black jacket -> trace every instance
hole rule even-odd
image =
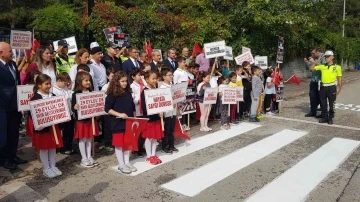
[[[105,67],[106,69],[111,68],[112,68],[116,71],[122,71],[122,62],[121,58],[113,57],[115,58],[113,58],[107,54],[104,54],[103,58],[102,58],[101,62]]]
[[[16,73],[16,81],[14,78],[9,68],[6,66],[0,61],[0,111],[12,112],[16,112],[18,111],[17,102],[17,85],[20,85],[20,76],[15,63],[13,61],[9,62],[14,66]]]

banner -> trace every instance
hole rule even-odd
[[[284,57],[283,59],[284,55],[284,37],[281,37],[280,35],[278,43],[278,48],[277,53],[276,62],[281,64],[282,62],[283,64]]]
[[[218,92],[218,88],[206,88],[205,90],[203,104],[216,104]]]
[[[103,92],[90,92],[88,93],[84,93],[76,94],[76,102],[79,106],[79,109],[77,110],[78,120],[80,120],[99,116],[104,115],[106,115],[106,112],[104,111],[105,103],[105,93]]]
[[[225,56],[226,54],[225,45],[225,41],[216,41],[218,42],[206,43],[204,45],[204,49],[206,58],[215,58],[221,56]]]
[[[28,31],[23,31],[11,30],[10,43],[11,48],[14,49],[30,49],[32,46],[32,32]]]
[[[255,59],[255,65],[260,67],[262,69],[267,69],[268,67],[268,57],[266,56],[255,56],[254,61]]]
[[[176,104],[185,100],[186,99],[186,95],[188,84],[187,82],[183,82],[171,86],[172,95],[173,103],[174,104]]]
[[[233,54],[232,47],[226,46],[225,45],[226,54],[223,58],[226,60],[233,60]]]
[[[67,103],[65,96],[56,96],[40,100],[30,101],[30,110],[32,119],[34,124],[34,128],[36,129],[48,127],[53,125],[69,121],[71,120],[71,118]]]
[[[238,86],[234,89],[236,89],[236,101],[244,101],[243,96],[243,86]]]
[[[254,59],[251,53],[252,52],[248,52],[244,53],[236,57],[235,58],[236,64],[241,65],[243,65],[241,64],[245,61],[247,61],[251,64],[255,63],[254,62]]]
[[[242,54],[249,52],[251,52],[251,49],[247,47],[242,46]]]
[[[145,99],[147,112],[148,115],[158,114],[162,112],[172,111],[173,109],[173,105],[171,89],[169,88],[159,88],[157,89],[150,89],[144,90]]]
[[[178,108],[180,111],[180,112],[182,115],[196,112],[196,104],[197,102],[195,98],[196,98],[196,94],[197,88],[196,90],[197,84],[197,80],[190,80],[192,81],[188,83],[188,85],[186,93],[186,100],[182,102],[178,103]]]
[[[107,40],[107,42],[112,42],[116,44],[121,48],[124,42],[129,42],[129,35],[122,32],[122,30],[120,26],[114,26],[116,27],[112,27],[103,29],[103,31]]]
[[[65,39],[68,44],[68,53],[76,53],[78,50],[76,41],[75,36],[73,36],[71,37],[63,39],[64,41]],[[53,42],[54,50],[56,51],[58,48],[58,44],[59,40]]]
[[[30,110],[30,106],[29,104],[30,100],[33,95],[33,89],[34,85],[18,85],[17,88],[17,101],[18,111],[28,111]]]
[[[225,88],[223,89],[222,104],[236,104],[237,102],[236,93],[236,89],[234,88]]]

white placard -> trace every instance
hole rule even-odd
[[[232,47],[226,46],[225,45],[226,54],[223,58],[226,60],[233,60],[233,54]]]
[[[67,102],[65,96],[56,96],[48,98],[32,101],[30,101],[30,110],[35,129],[43,128],[47,127],[61,123],[66,122],[71,120],[70,112],[69,111]]]
[[[237,103],[236,94],[236,88],[225,88],[223,89],[222,104],[235,104]]]
[[[244,101],[243,96],[243,86],[238,86],[234,89],[236,89],[236,101]]]
[[[33,95],[33,89],[34,85],[18,85],[17,88],[17,99],[18,111],[28,111],[30,110],[30,106],[29,104],[30,100]]]
[[[262,69],[267,69],[268,65],[268,57],[266,56],[255,56],[254,61],[255,59],[255,65],[260,67]]]
[[[252,52],[248,52],[244,53],[236,57],[235,58],[236,64],[241,65],[243,65],[241,64],[245,61],[247,61],[251,64],[255,63],[254,62],[254,59],[251,53]]]
[[[204,49],[206,58],[215,58],[221,56],[225,56],[226,54],[225,45],[225,41],[216,41],[218,42],[206,43],[204,45]]]
[[[32,46],[32,32],[28,31],[23,31],[11,30],[10,43],[11,48],[14,49],[30,49]]]
[[[77,110],[78,120],[80,120],[99,116],[106,115],[106,112],[104,111],[105,103],[105,97],[106,97],[104,92],[90,92],[88,93],[82,93],[76,94],[76,102],[79,106],[79,109]]]
[[[188,84],[187,82],[183,82],[171,86],[172,94],[173,104],[175,104],[184,101],[186,99],[186,95]]]
[[[203,104],[216,104],[218,93],[218,88],[206,88],[204,93],[204,97]]]
[[[73,36],[71,37],[63,39],[66,40],[69,46],[68,49],[68,53],[74,53],[78,51],[77,45],[76,41],[75,36]],[[54,41],[53,44],[55,52],[58,48],[58,45],[59,39],[58,41]]]
[[[158,114],[162,112],[165,112],[173,110],[173,106],[171,89],[169,88],[159,88],[157,89],[150,89],[144,90],[145,99],[147,112],[148,115]]]
[[[251,52],[251,49],[247,47],[242,46],[242,54],[249,52]]]

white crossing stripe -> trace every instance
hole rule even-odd
[[[330,173],[336,169],[342,162],[346,160],[351,153],[360,145],[359,141],[350,140],[338,138],[334,138],[320,148],[304,159],[260,190],[246,200],[248,202],[273,202],[286,201],[297,202],[304,201],[312,190]]]
[[[248,123],[242,123],[237,126],[233,126],[228,130],[222,130],[209,134],[187,141],[183,144],[176,147],[179,149],[179,153],[173,153],[172,155],[168,155],[158,152],[157,154],[162,161],[162,163],[157,165],[151,165],[145,162],[146,158],[142,158],[136,159],[130,162],[132,164],[137,168],[137,172],[134,172],[129,175],[134,176],[139,174],[152,169],[156,167],[172,161],[184,156],[200,150],[240,135],[247,132],[257,128],[261,126],[261,125],[252,124]],[[112,169],[116,171],[118,166],[113,166]]]
[[[162,187],[184,195],[192,197],[198,194],[202,191],[216,183],[233,174],[243,168],[261,159],[307,134],[306,132],[289,130],[284,130],[280,132],[249,145],[221,158],[195,170],[166,184],[162,185]]]

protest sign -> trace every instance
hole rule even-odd
[[[218,92],[218,88],[206,88],[205,90],[203,104],[216,104]]]
[[[252,52],[248,52],[244,53],[236,57],[235,58],[236,64],[241,65],[244,61],[248,61],[251,65],[252,64],[254,63],[254,59],[251,53]]]
[[[222,104],[236,104],[237,102],[236,92],[236,88],[225,88],[223,89]]]
[[[188,86],[186,92],[186,100],[182,102],[178,103],[178,109],[179,109],[181,114],[184,115],[184,114],[188,114],[196,112],[196,101],[195,96],[196,94],[197,80],[191,80],[188,82]]]
[[[242,54],[249,52],[251,52],[251,49],[247,47],[242,46]]]
[[[186,93],[188,85],[188,83],[187,82],[183,82],[171,86],[172,94],[173,103],[175,104],[184,101],[186,98]]]
[[[260,67],[262,69],[267,69],[268,65],[268,57],[266,56],[255,56],[254,61],[255,59],[255,65]]]
[[[14,49],[30,49],[32,46],[32,32],[28,31],[23,31],[11,30],[10,44],[13,50]]]
[[[18,111],[29,111],[30,109],[29,103],[31,98],[33,95],[33,89],[34,85],[18,85],[17,88],[17,99]]]
[[[68,44],[68,53],[76,53],[78,50],[76,41],[75,36],[73,36],[71,37],[63,39],[64,41],[65,39]],[[58,48],[58,44],[59,40],[53,42],[54,50],[57,50]]]
[[[114,26],[116,27],[112,27],[103,29],[103,31],[108,42],[112,42],[116,44],[121,48],[124,42],[129,42],[129,35],[124,33],[123,32],[120,26]]]
[[[226,54],[223,58],[226,60],[233,60],[233,58],[232,47],[226,46],[225,45]]]
[[[236,89],[236,101],[244,101],[243,98],[243,86],[238,86],[234,89]]]
[[[284,37],[279,36],[281,37],[279,37],[278,46],[277,55],[276,62],[280,64],[283,63],[284,51]]]
[[[107,113],[104,111],[105,101],[105,93],[103,92],[91,92],[89,93],[84,93],[76,94],[76,102],[79,106],[79,109],[77,110],[78,120],[80,120],[104,115]]]
[[[225,45],[225,41],[216,41],[218,42],[206,43],[204,45],[204,49],[206,58],[215,58],[221,56],[225,56],[226,54]]]
[[[173,110],[173,106],[171,89],[169,88],[160,88],[156,89],[152,89],[144,90],[145,99],[147,112],[148,115],[157,114],[159,113]]]
[[[61,123],[66,122],[71,120],[71,118],[67,103],[65,96],[55,96],[49,98],[32,101],[30,101],[30,110],[35,129],[43,128],[47,127]]]

